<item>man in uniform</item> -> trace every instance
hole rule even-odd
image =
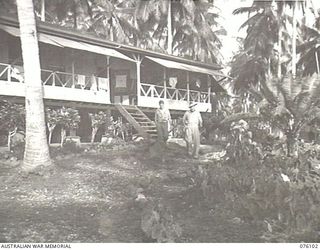
[[[164,142],[165,144],[168,138],[169,130],[169,125],[171,121],[171,116],[169,110],[165,108],[163,99],[162,101],[161,99],[159,102],[159,107],[156,111],[155,116],[155,122],[157,127],[157,131],[158,137],[159,142]]]
[[[198,104],[194,103],[190,103],[189,108],[189,110],[184,114],[183,121],[185,128],[185,138],[187,145],[187,152],[189,156],[193,156],[195,159],[199,159],[200,139],[200,134],[199,127],[202,127],[202,118],[200,112],[196,111],[195,106]]]

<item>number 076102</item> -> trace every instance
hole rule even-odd
[[[318,244],[316,243],[301,243],[300,246],[301,249],[318,249]]]

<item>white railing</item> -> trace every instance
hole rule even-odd
[[[168,87],[153,85],[151,84],[141,83],[139,87],[139,96],[145,97],[156,98],[162,98],[171,100],[182,101],[191,101],[201,103],[210,103],[210,96],[209,92],[203,92],[191,90],[181,89],[179,89]]]
[[[11,82],[23,82],[24,80],[23,71],[23,67],[18,66],[14,67],[10,65],[6,64],[0,63],[0,80],[5,80]]]
[[[41,72],[41,77],[43,85],[49,86],[80,89],[84,90],[99,91],[109,91],[109,83],[107,78],[99,77],[92,75],[91,76],[79,74],[75,74],[63,72],[46,70],[42,69]],[[17,82],[24,83],[24,71],[22,66],[14,66],[7,64],[0,63],[0,80],[4,80],[8,82]]]

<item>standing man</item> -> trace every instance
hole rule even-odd
[[[168,138],[169,128],[169,124],[171,121],[171,116],[169,110],[164,107],[164,102],[165,101],[161,100],[159,102],[159,107],[156,111],[155,116],[155,122],[157,127],[157,131],[158,137],[159,142],[164,142],[165,144]]]
[[[200,134],[199,127],[202,127],[202,118],[200,112],[196,111],[195,109],[196,103],[190,103],[189,108],[189,110],[184,114],[183,121],[185,128],[185,138],[187,145],[187,152],[189,156],[193,156],[195,159],[199,159],[200,139]]]

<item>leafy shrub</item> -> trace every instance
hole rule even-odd
[[[302,240],[309,241],[314,241],[319,237],[316,232],[319,231],[320,223],[320,210],[318,209],[320,202],[320,177],[319,160],[306,154],[306,156],[301,153],[299,158],[288,157],[283,155],[269,155],[263,159],[254,161],[248,159],[241,162],[234,162],[229,161],[230,165],[200,166],[196,172],[196,184],[201,190],[207,203],[214,205],[219,202],[231,210],[239,217],[246,220],[251,220],[260,225],[265,225],[266,230],[262,237],[265,241],[276,242],[282,242]]]
[[[148,237],[161,243],[170,242],[177,242],[181,236],[182,232],[180,225],[175,222],[173,215],[169,208],[165,206],[160,202],[149,202],[149,204],[145,205],[142,215],[141,222],[141,227],[143,231]]]
[[[68,108],[62,107],[62,108],[58,110],[58,124],[62,125],[61,126],[61,146],[63,145],[65,140],[66,134],[66,130],[71,130],[73,131],[77,129],[79,125],[80,121],[80,116],[78,110],[72,108]]]
[[[111,115],[110,110],[106,112],[102,111],[97,112],[99,113],[89,113],[89,115],[91,119],[92,132],[91,139],[91,143],[93,143],[98,130],[104,126],[106,127],[107,124],[109,124],[111,117]]]
[[[17,131],[24,131],[25,125],[25,110],[23,105],[15,104],[10,102],[6,100],[1,100],[0,103],[0,130],[5,131],[7,134],[7,142],[9,150],[12,145],[11,144],[11,137],[15,135]]]

